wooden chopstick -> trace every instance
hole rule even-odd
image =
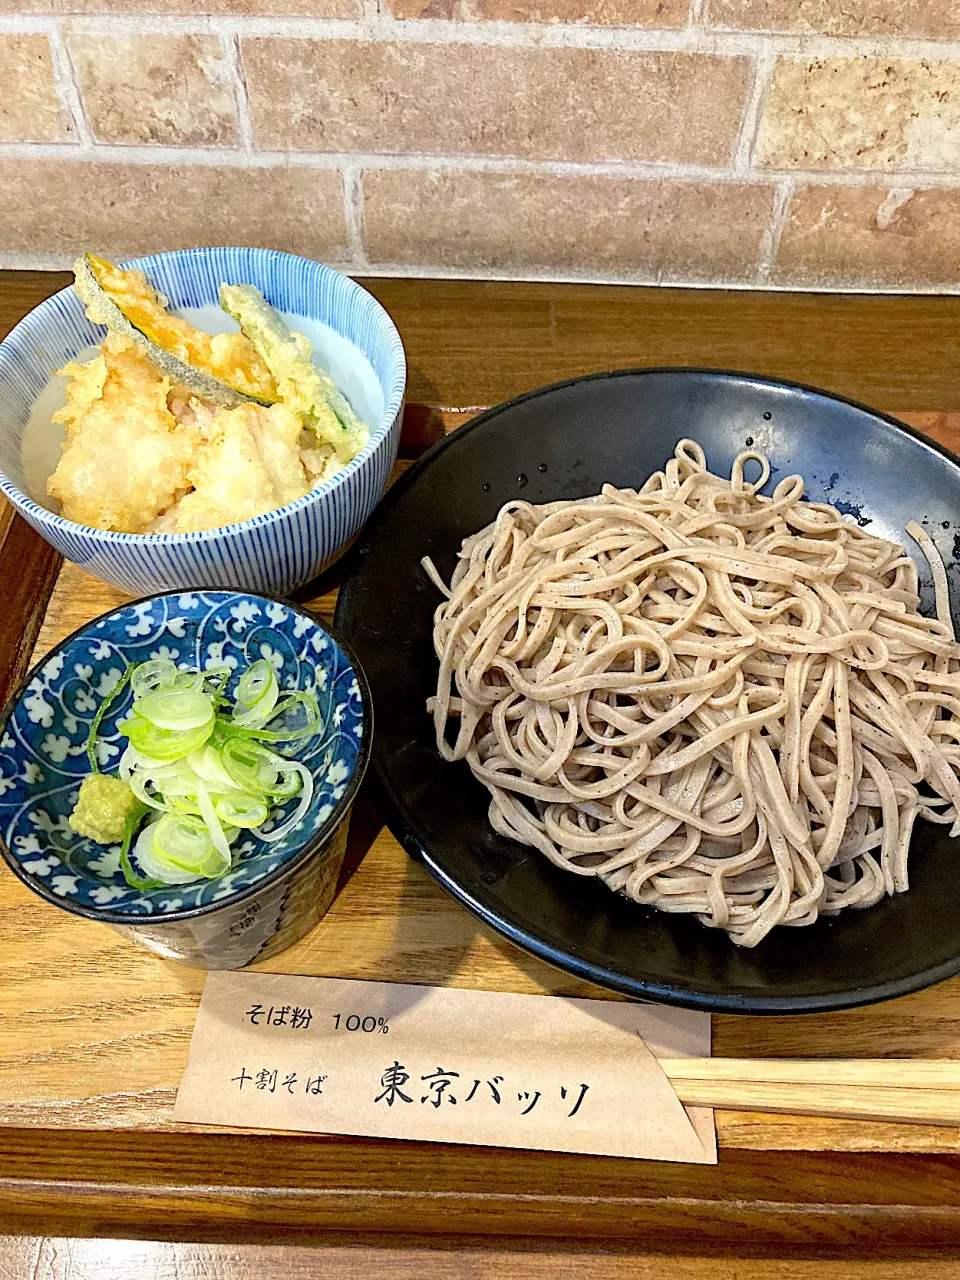
[[[702,1058],[659,1060],[682,1103],[731,1109],[960,1126],[960,1061],[799,1059],[795,1060]]]
[[[746,1059],[713,1057],[704,1058],[662,1059],[660,1064],[672,1080],[746,1080],[784,1084],[839,1084],[855,1086],[930,1089],[960,1089],[960,1060],[862,1059]]]

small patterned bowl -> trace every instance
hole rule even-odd
[[[331,905],[344,852],[351,804],[365,770],[371,747],[372,706],[365,678],[353,658],[315,619],[293,606],[256,595],[211,591],[164,594],[132,603],[99,618],[69,637],[31,671],[0,718],[0,850],[16,876],[48,901],[78,915],[110,925],[157,953],[205,969],[235,969],[279,952],[309,931]],[[119,869],[119,847],[106,847],[76,835],[67,824],[83,777],[90,771],[85,748],[90,724],[103,696],[113,688],[128,663],[167,657],[185,667],[243,666],[262,657],[276,665],[282,687],[316,692],[323,728],[296,756],[314,773],[314,794],[301,826],[271,845],[250,834],[235,846],[240,858],[224,877],[140,892],[128,886]],[[99,761],[104,773],[114,772],[124,742],[116,727],[132,703],[129,689],[105,715],[99,739]]]
[[[46,506],[45,483],[59,456],[58,436],[50,429],[44,441],[23,438],[33,404],[55,371],[102,340],[104,329],[91,323],[71,286],[32,310],[0,344],[0,488],[35,530],[66,557],[99,578],[138,596],[171,588],[227,587],[284,595],[315,576],[360,530],[381,496],[397,453],[406,371],[402,342],[388,314],[368,292],[344,275],[318,263],[284,253],[254,248],[206,248],[158,254],[125,264],[143,270],[177,312],[211,330],[236,328],[217,307],[219,283],[252,283],[293,324],[307,331],[318,359],[372,429],[368,445],[341,473],[295,502],[257,518],[201,533],[143,536],[95,530],[64,519]]]

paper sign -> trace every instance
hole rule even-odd
[[[712,1110],[684,1109],[655,1057],[709,1056],[710,1015],[643,1004],[266,974],[215,972],[208,975],[175,1112],[176,1120],[196,1123],[565,1151],[713,1164],[717,1162]]]

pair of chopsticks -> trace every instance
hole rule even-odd
[[[659,1060],[682,1103],[734,1110],[761,1111],[895,1122],[960,1125],[960,1061],[835,1059],[802,1060],[693,1058]]]

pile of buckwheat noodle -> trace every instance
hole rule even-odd
[[[777,925],[801,925],[908,889],[908,849],[916,818],[960,826],[960,649],[952,630],[944,566],[927,534],[913,522],[907,528],[932,565],[938,619],[920,616],[917,567],[902,547],[868,534],[827,504],[802,502],[803,478],[783,478],[769,498],[759,495],[771,472],[765,456],[741,452],[728,480],[709,473],[699,444],[683,439],[671,460],[637,491],[606,486],[598,496],[537,506],[516,499],[504,505],[494,523],[465,540],[448,589],[429,560],[423,566],[447,598],[435,613],[434,642],[440,668],[436,697],[430,699],[439,750],[450,761],[464,759],[492,796],[488,816],[495,831],[538,849],[557,865],[664,911],[690,913],[749,948]],[[752,482],[743,473],[751,459],[761,471]]]

